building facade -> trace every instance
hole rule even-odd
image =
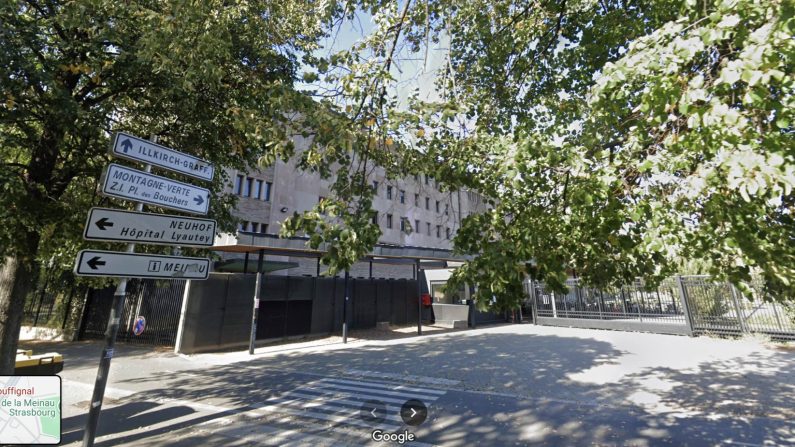
[[[398,246],[452,249],[452,239],[460,228],[462,220],[469,215],[487,209],[482,195],[472,191],[440,191],[434,179],[426,175],[419,175],[404,179],[389,180],[382,169],[375,167],[368,180],[375,193],[373,202],[374,216],[382,232],[379,243]],[[331,196],[329,180],[322,179],[317,173],[302,171],[292,160],[288,162],[278,161],[269,168],[244,171],[227,170],[227,174],[231,180],[227,187],[227,193],[238,196],[238,204],[234,214],[239,218],[238,231],[277,235],[283,221],[294,213],[310,210],[323,198]],[[380,278],[411,278],[414,274],[412,265],[395,265],[360,263],[350,270],[353,277],[371,277]],[[318,271],[317,260],[308,258],[277,256],[267,256],[267,260],[295,263],[299,266],[273,273],[292,276],[315,275]],[[322,265],[319,272],[326,271]]]

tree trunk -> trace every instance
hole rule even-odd
[[[34,267],[32,262],[23,258],[14,256],[6,256],[0,268],[0,375],[14,375],[16,353],[23,313],[25,300],[34,277],[33,273]]]

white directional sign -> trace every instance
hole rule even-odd
[[[214,175],[214,166],[206,161],[195,157],[122,132],[118,132],[113,139],[110,150],[112,155],[118,157],[153,165],[165,169],[181,173],[200,179],[211,181]]]
[[[163,278],[200,280],[207,279],[210,267],[210,259],[134,253],[125,253],[95,250],[81,250],[78,255],[75,269],[75,273],[80,276],[104,276],[142,278]]]
[[[94,207],[90,210],[84,232],[84,238],[88,240],[121,241],[167,245],[192,246],[212,246],[214,242],[216,224],[215,220],[127,211]]]
[[[196,214],[207,214],[209,206],[209,190],[189,184],[176,181],[119,165],[111,163],[105,171],[103,180],[102,193],[109,196],[156,205],[164,207]]]

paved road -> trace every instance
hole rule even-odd
[[[553,445],[705,446],[710,445],[795,445],[795,353],[757,342],[515,325],[508,325],[442,335],[295,351],[285,350],[249,357],[244,352],[186,357],[129,346],[120,346],[114,360],[97,445],[379,445],[370,438],[376,427],[390,433],[411,432],[417,437],[413,445]],[[100,346],[92,342],[57,346],[66,353],[67,368],[61,375],[64,380],[64,444],[79,445]],[[418,399],[428,405],[428,419],[416,428],[404,424],[398,409],[408,399]],[[373,421],[361,414],[371,400],[384,404],[384,420]]]

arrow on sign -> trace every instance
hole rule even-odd
[[[197,196],[192,200],[198,205],[202,205],[204,201],[203,197],[201,196]]]
[[[101,261],[101,257],[97,256],[96,256],[87,261],[87,265],[93,270],[95,270],[100,266],[104,266],[107,262]]]
[[[109,227],[113,227],[114,225],[113,223],[109,221],[106,217],[104,217],[95,222],[95,224],[99,229],[104,231],[105,230]]]
[[[132,149],[133,145],[132,143],[129,139],[125,139],[121,144],[121,145],[125,154],[126,152],[127,154],[128,150]]]

